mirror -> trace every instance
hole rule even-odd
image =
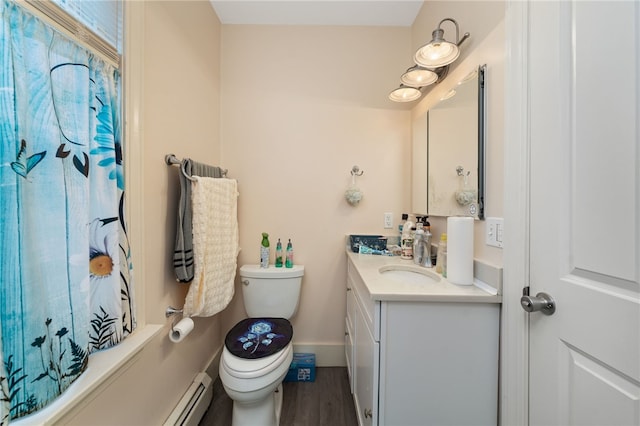
[[[427,131],[426,168],[426,181],[422,185],[414,183],[414,191],[426,191],[426,194],[414,194],[413,200],[423,200],[412,210],[419,211],[426,211],[429,216],[453,216],[457,215],[472,216],[477,219],[484,219],[485,175],[485,101],[484,82],[486,66],[482,65],[473,70],[450,91],[443,98],[438,104],[431,108],[421,122],[414,123],[414,132]]]

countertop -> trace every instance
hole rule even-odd
[[[414,264],[412,260],[402,259],[398,256],[386,256],[354,253],[347,247],[346,253],[368,290],[373,300],[378,301],[405,301],[487,303],[501,303],[501,294],[493,287],[476,279],[474,285],[457,285],[449,282],[439,274],[435,273],[435,268],[425,268]],[[410,268],[422,268],[440,277],[440,281],[436,283],[411,283],[401,282],[387,278],[379,272],[379,268],[388,265],[403,265]]]

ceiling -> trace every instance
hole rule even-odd
[[[210,0],[222,24],[260,24],[283,25],[327,25],[380,26],[412,26],[424,0],[272,0]]]

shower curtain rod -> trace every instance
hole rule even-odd
[[[167,154],[165,157],[165,161],[167,165],[179,165],[182,173],[185,177],[191,181],[195,181],[195,179],[187,174],[184,168],[184,165],[181,159],[180,161],[174,154]],[[228,169],[221,169],[221,174],[223,178],[227,178]]]

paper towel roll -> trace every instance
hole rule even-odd
[[[447,280],[452,283],[460,285],[473,285],[473,264],[474,234],[474,219],[471,217],[449,217],[447,220]]]
[[[187,317],[188,318],[184,318],[172,327],[170,334],[170,340],[175,343],[179,343],[192,331],[194,327],[194,323],[192,319]]]

